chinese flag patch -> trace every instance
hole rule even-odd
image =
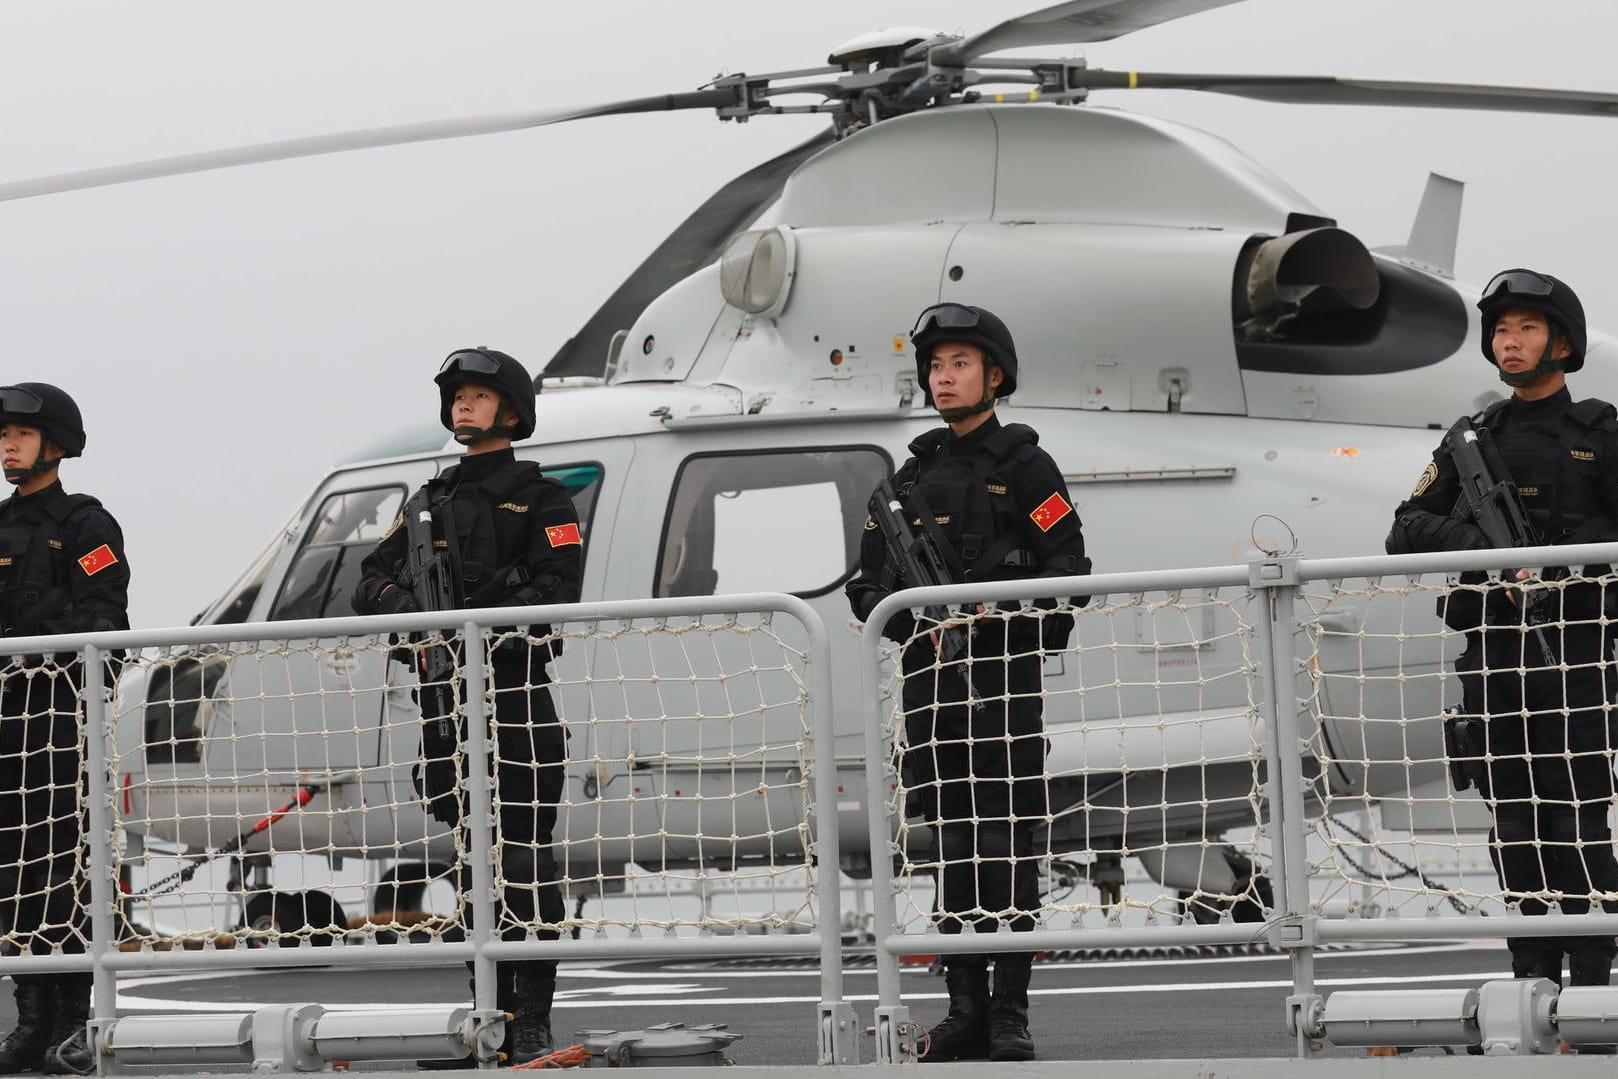
[[[111,565],[116,564],[119,560],[107,544],[104,544],[79,558],[78,563],[87,576],[92,576]]]
[[[580,532],[577,524],[570,523],[565,525],[550,526],[545,529],[548,541],[553,548],[568,545],[578,545],[582,543]]]
[[[1059,492],[1053,492],[1050,496],[1030,513],[1030,517],[1042,532],[1047,532],[1059,521],[1072,512],[1072,508]]]

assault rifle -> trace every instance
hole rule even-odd
[[[906,587],[921,587],[956,583],[952,578],[940,541],[924,523],[919,533],[911,528],[903,505],[887,477],[879,483],[868,504],[869,511]],[[968,644],[968,627],[957,625],[940,630],[937,647],[940,658],[947,662],[955,660],[965,652]],[[923,607],[924,617],[939,625],[951,618],[948,608],[941,603]]]
[[[422,735],[423,773],[417,785],[431,815],[443,823],[456,824],[460,818],[459,783],[455,757],[461,743],[457,693],[452,679],[458,663],[450,646],[441,635],[416,640],[423,645],[417,665],[417,699],[424,723]],[[452,610],[458,606],[453,584],[455,577],[448,547],[440,549],[435,545],[432,514],[425,498],[413,498],[403,511],[407,533],[407,582],[422,611]]]
[[[1462,498],[1475,522],[1493,547],[1502,548],[1542,546],[1543,541],[1523,507],[1517,487],[1500,458],[1489,431],[1475,427],[1469,418],[1462,417],[1446,434],[1445,441],[1458,471]],[[1541,613],[1542,602],[1537,599],[1526,607],[1525,613],[1547,666],[1557,662],[1552,648],[1541,627],[1546,622]],[[1509,580],[1515,580],[1517,571],[1509,569],[1503,572]]]

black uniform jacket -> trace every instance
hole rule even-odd
[[[0,635],[15,636],[120,630],[129,629],[127,610],[130,571],[120,527],[110,513],[88,495],[68,495],[57,481],[31,495],[14,495],[0,504]]]
[[[1073,506],[1062,474],[1048,453],[1037,446],[1038,434],[1022,424],[1003,425],[992,415],[983,425],[959,438],[946,427],[927,432],[910,444],[912,455],[895,473],[894,488],[911,513],[917,513],[913,492],[919,491],[941,534],[954,549],[964,571],[962,581],[984,581],[1080,575],[1090,572],[1079,516]],[[890,559],[880,532],[869,519],[862,538],[859,571],[845,588],[854,614],[864,620],[889,593],[909,586]],[[913,635],[913,620],[906,614],[892,618],[883,633],[901,644]],[[1072,623],[1062,618],[1058,635],[1064,642]],[[921,527],[919,515],[912,518],[914,527]]]
[[[1575,403],[1565,388],[1536,402],[1514,397],[1485,409],[1474,421],[1491,432],[1504,464],[1518,488],[1525,511],[1546,544],[1603,542],[1618,539],[1618,424],[1611,405],[1593,399]],[[1450,453],[1441,442],[1409,497],[1398,505],[1386,546],[1392,552],[1481,549],[1492,545],[1469,518],[1460,497],[1460,480]],[[1481,592],[1461,589],[1448,598],[1444,614],[1451,627],[1462,631],[1518,623],[1523,613],[1502,588],[1488,592],[1486,609]],[[1556,621],[1581,621],[1599,618],[1602,600],[1600,588],[1578,586],[1559,589]],[[1603,574],[1607,567],[1587,567],[1587,576]],[[1481,583],[1482,575],[1465,575],[1462,582]]]
[[[488,607],[577,602],[582,576],[582,537],[574,504],[559,483],[544,476],[536,464],[518,461],[511,449],[468,456],[424,486],[436,520],[453,523],[459,566],[459,606]],[[407,537],[402,515],[364,562],[354,604],[359,613],[392,613],[420,609],[410,590]]]

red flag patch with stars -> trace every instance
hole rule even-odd
[[[78,563],[87,576],[92,576],[111,565],[116,564],[119,560],[107,544],[104,544],[79,558]]]
[[[568,524],[547,527],[545,531],[548,541],[553,548],[568,545],[580,545],[582,541],[578,525],[570,523]]]
[[[1050,496],[1030,513],[1030,517],[1042,532],[1047,532],[1059,521],[1072,512],[1072,508],[1059,492],[1053,492]]]

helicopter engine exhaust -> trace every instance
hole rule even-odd
[[[1341,330],[1343,322],[1373,308],[1381,293],[1381,281],[1372,256],[1361,241],[1348,232],[1335,227],[1317,227],[1277,237],[1257,237],[1247,245],[1238,261],[1233,300],[1236,330],[1248,340],[1271,341],[1293,340]]]

